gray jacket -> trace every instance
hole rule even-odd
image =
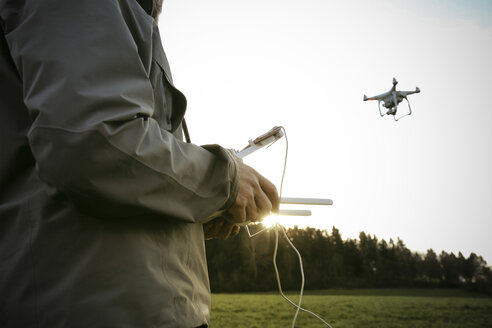
[[[156,23],[135,0],[0,0],[0,260],[0,327],[195,327],[209,322],[210,297],[201,221],[217,210],[230,207],[237,194],[237,174],[234,162],[223,148],[216,146],[201,147],[182,141],[181,123],[186,107],[186,99],[173,85]]]

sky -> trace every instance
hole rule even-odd
[[[196,144],[218,143],[228,148],[242,149],[248,141],[276,126],[284,126],[288,135],[289,149],[283,196],[330,198],[335,202],[331,207],[308,207],[313,213],[312,217],[278,218],[283,225],[311,226],[322,229],[338,228],[343,238],[357,238],[361,230],[384,240],[401,238],[410,250],[424,252],[431,247],[434,251],[461,252],[466,258],[473,251],[492,265],[492,59],[492,1],[378,0],[371,1],[291,0],[256,0],[242,1],[220,0],[166,0],[159,24],[164,47],[172,68],[175,85],[188,97],[188,108],[186,117],[192,140]],[[363,95],[373,96],[391,89],[393,76],[399,81],[397,90],[413,90],[418,86],[422,93],[408,97],[414,114],[396,122],[390,117],[380,118],[376,102],[363,102]],[[285,140],[280,140],[270,148],[259,151],[245,160],[279,187],[285,152]],[[397,109],[403,113],[409,108],[404,100]]]

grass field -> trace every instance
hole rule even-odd
[[[303,307],[318,314],[335,328],[377,328],[420,328],[439,328],[492,327],[492,298],[481,295],[460,290],[444,289],[435,290],[419,289],[383,289],[381,290],[334,290],[307,292],[303,298]],[[278,293],[261,293],[257,294],[212,294],[212,303],[211,328],[223,327],[246,328],[290,327],[295,312],[295,308],[282,299]],[[320,321],[306,313],[300,313],[295,327],[302,328],[325,327]],[[293,301],[297,300],[296,294],[287,294]]]

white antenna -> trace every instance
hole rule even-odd
[[[311,205],[333,205],[333,201],[331,199],[313,198],[303,198],[285,197],[281,197],[280,202],[282,204],[290,204]]]
[[[285,216],[311,216],[312,214],[313,213],[309,210],[304,210],[286,209],[280,209],[278,215]]]

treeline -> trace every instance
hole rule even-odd
[[[312,228],[302,229],[295,228],[286,230],[288,237],[300,252],[304,268],[306,289],[347,288],[427,287],[464,287],[474,290],[492,293],[492,271],[483,258],[473,253],[465,258],[461,252],[457,255],[443,251],[438,255],[431,248],[424,254],[410,251],[401,239],[385,241],[361,232],[358,239],[349,239],[343,240],[338,230],[334,226],[331,232]],[[212,292],[270,291],[278,289],[273,266],[273,256],[275,240],[275,229],[266,230],[251,239],[243,229],[240,234],[226,241],[216,240],[207,240],[206,246]],[[301,279],[298,257],[279,230],[279,245],[277,253],[277,264],[279,271],[283,290],[299,290]]]

